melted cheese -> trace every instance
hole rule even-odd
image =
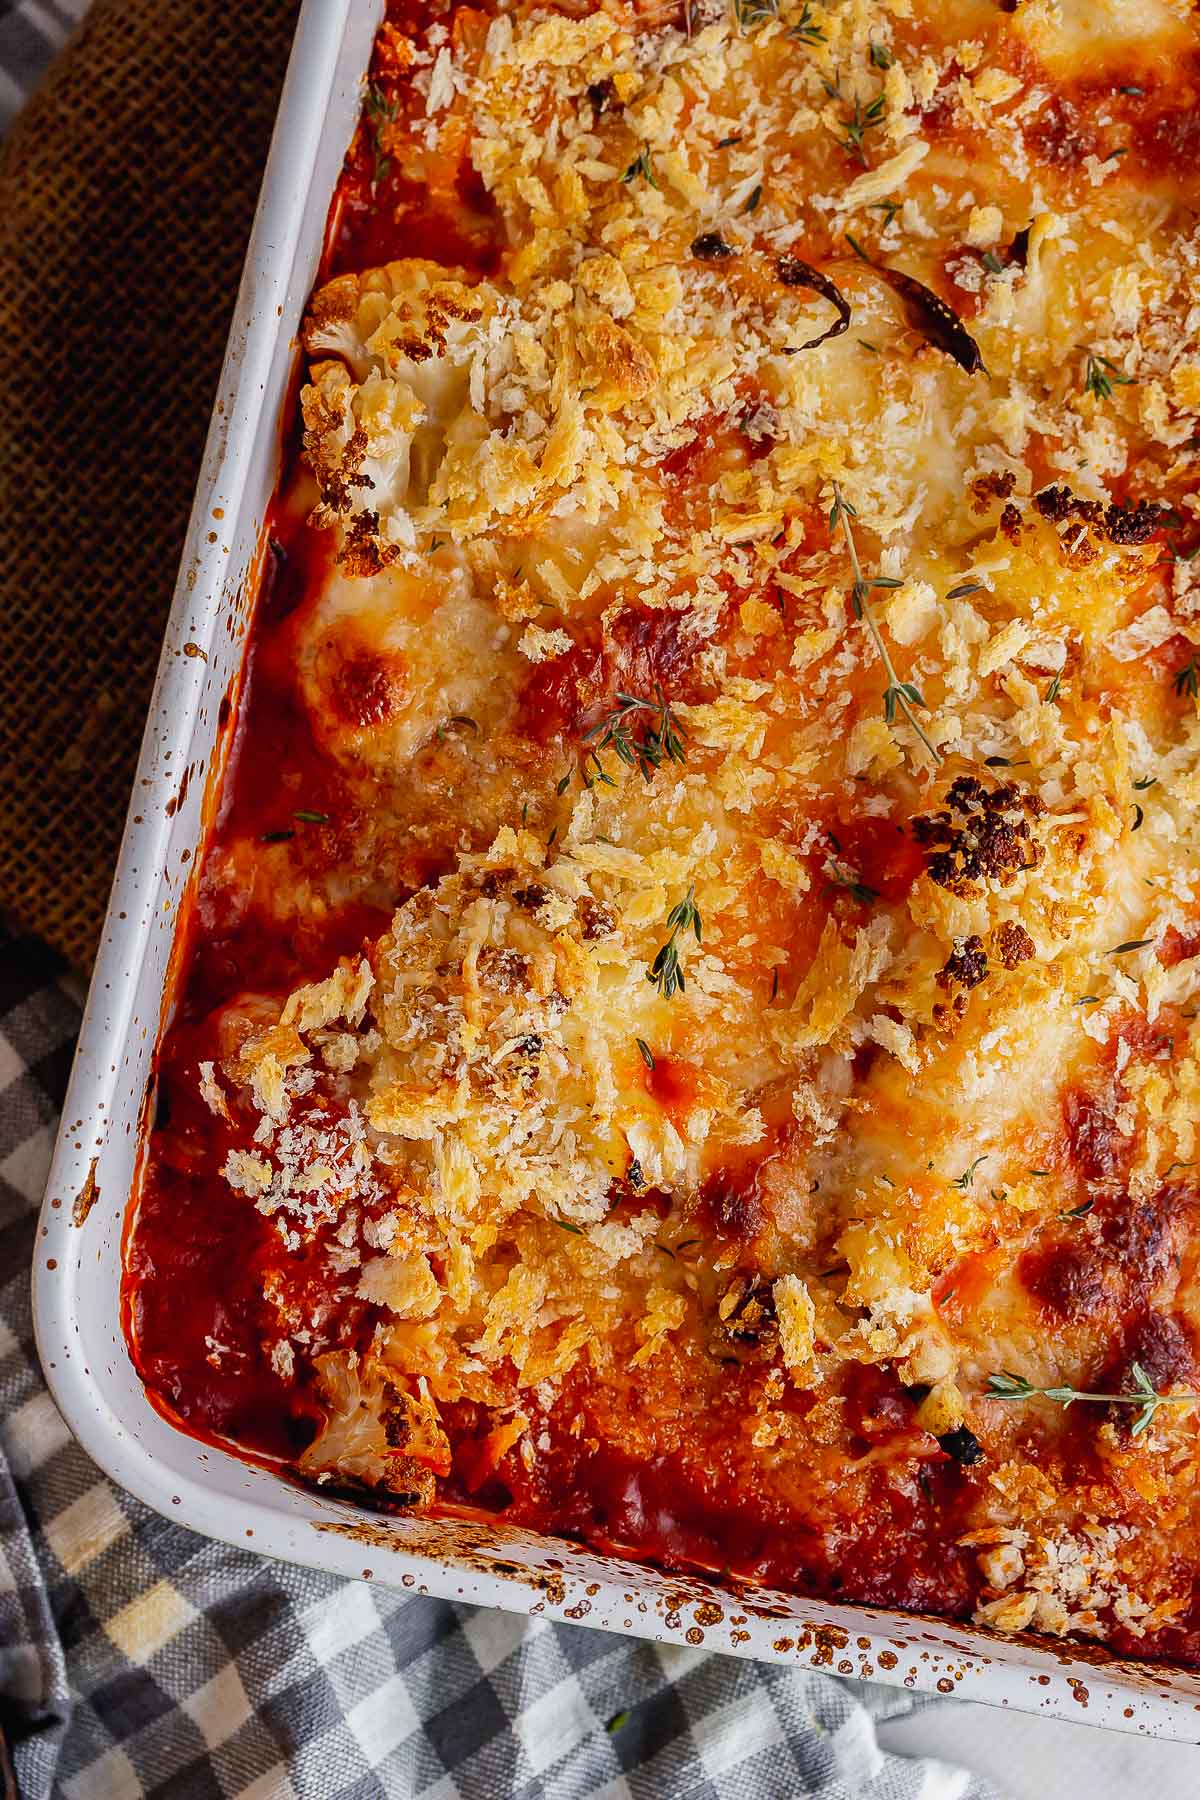
[[[377,876],[417,818],[449,871],[405,899],[354,981],[302,990],[221,1065],[253,1125],[226,1178],[297,1243],[353,1202],[371,1217],[343,1246],[378,1320],[368,1365],[325,1359],[330,1422],[304,1467],[406,1489],[446,1463],[437,1408],[464,1399],[494,1410],[504,1442],[537,1459],[522,1421],[584,1378],[619,1397],[740,1320],[775,1372],[753,1401],[753,1443],[838,1444],[827,1495],[854,1479],[848,1429],[825,1411],[779,1423],[778,1380],[836,1396],[859,1363],[932,1390],[895,1455],[908,1473],[969,1421],[990,1461],[963,1499],[965,1544],[979,1548],[980,1618],[1000,1629],[1149,1632],[1173,1617],[1168,1554],[1146,1550],[1125,1474],[1174,1497],[1168,1549],[1195,1564],[1196,1417],[1165,1405],[1142,1437],[1092,1416],[1103,1472],[1085,1492],[1073,1473],[1063,1409],[993,1398],[988,1378],[1006,1369],[1040,1387],[1128,1382],[1145,1331],[1200,1332],[1189,1213],[1199,1064],[1196,937],[1200,721],[1186,670],[1200,627],[1171,546],[1197,541],[1192,442],[1200,400],[1194,169],[1150,160],[1125,89],[1196,42],[1189,8],[1157,0],[1128,5],[781,5],[750,24],[704,6],[688,34],[616,4],[579,19],[519,6],[457,45],[412,47],[429,110],[406,127],[414,154],[468,172],[486,188],[506,247],[487,278],[413,259],[333,282],[313,299],[304,444],[339,561],[290,626],[296,688],[323,748],[372,799],[359,857]],[[1175,1254],[1139,1271],[1130,1218],[1149,1195],[1171,1214]],[[452,775],[431,785],[421,755],[465,718]],[[1099,101],[1082,87],[1098,57],[1133,74]],[[1049,1499],[1032,1491],[1027,1428],[1043,1447]],[[1164,1391],[1187,1374],[1183,1351],[1154,1370]],[[402,1402],[404,1457],[378,1422]]]

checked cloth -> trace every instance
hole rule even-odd
[[[73,1441],[46,1391],[33,1348],[28,1288],[37,1214],[80,1016],[81,986],[44,946],[0,932],[0,1714],[13,1768],[0,1768],[0,1789],[28,1800],[120,1800],[145,1795],[170,1800],[419,1800],[573,1800],[587,1796],[670,1800],[996,1800],[995,1790],[962,1770],[883,1754],[874,1727],[932,1703],[902,1691],[843,1683],[835,1678],[414,1597],[286,1566],[206,1541],[162,1519],[109,1482]],[[0,0],[0,131],[10,122],[40,71],[85,12],[88,0]]]
[[[287,1566],[206,1541],[162,1519],[109,1482],[71,1439],[44,1387],[33,1346],[28,1288],[37,1212],[79,1016],[79,986],[37,943],[0,937],[0,1667],[0,1714],[11,1742],[21,1800],[119,1800],[147,1794],[167,1800],[418,1800],[584,1800],[776,1800],[994,1800],[994,1789],[959,1769],[883,1755],[874,1724],[931,1703],[903,1691],[840,1682],[837,1678],[396,1593]]]

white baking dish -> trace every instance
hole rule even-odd
[[[105,933],[86,1012],[43,1212],[34,1281],[36,1331],[50,1387],[67,1422],[92,1457],[116,1481],[168,1517],[208,1535],[337,1573],[654,1638],[826,1669],[1186,1741],[1200,1741],[1200,1675],[1096,1658],[1074,1645],[1040,1647],[912,1616],[813,1602],[759,1590],[742,1594],[579,1551],[566,1543],[486,1524],[385,1519],[305,1491],[174,1430],[149,1404],[126,1354],[119,1313],[122,1227],[137,1165],[140,1127],[164,1005],[176,920],[196,864],[205,813],[227,741],[228,696],[235,700],[263,522],[277,473],[281,423],[298,325],[319,257],[328,202],[351,134],[382,0],[305,0],[285,86],[146,731]]]

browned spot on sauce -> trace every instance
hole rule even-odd
[[[1063,1104],[1064,1121],[1072,1157],[1082,1173],[1089,1179],[1103,1179],[1116,1175],[1123,1165],[1128,1146],[1115,1121],[1093,1095],[1074,1089],[1066,1095]]]

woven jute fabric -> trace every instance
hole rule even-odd
[[[87,966],[97,943],[155,666],[297,8],[286,0],[95,0],[79,36],[50,72],[0,150],[0,337],[6,361],[0,443],[0,906],[79,966]]]

